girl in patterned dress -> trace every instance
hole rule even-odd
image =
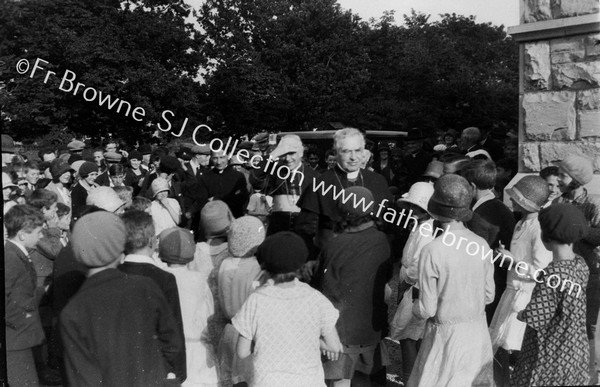
[[[321,351],[331,360],[337,360],[342,348],[335,326],[339,313],[328,299],[316,290],[298,280],[298,272],[308,257],[308,250],[301,237],[291,232],[282,231],[267,238],[257,251],[257,257],[271,277],[267,283],[252,293],[232,320],[232,324],[240,334],[237,344],[237,355],[243,359],[251,355],[253,374],[250,386],[271,387],[312,387],[325,386],[323,367],[321,361]]]
[[[546,248],[552,252],[553,260],[545,269],[538,270],[543,275],[538,279],[528,306],[516,316],[527,324],[521,353],[516,367],[511,379],[511,386],[549,386],[582,385],[587,384],[589,380],[588,364],[589,360],[589,351],[585,325],[586,321],[586,288],[589,272],[586,264],[582,258],[573,252],[573,244],[585,236],[588,230],[587,223],[581,211],[569,204],[554,204],[540,211],[538,218],[542,232],[542,240]]]

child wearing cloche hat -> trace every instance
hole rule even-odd
[[[522,214],[521,220],[516,224],[510,246],[510,251],[503,248],[496,250],[504,258],[514,263],[513,268],[508,270],[506,285],[490,325],[490,333],[496,360],[496,383],[503,385],[508,384],[509,376],[509,358],[508,354],[512,351],[520,351],[526,325],[516,318],[518,312],[524,309],[529,302],[536,283],[535,274],[546,267],[552,260],[552,255],[544,246],[541,239],[541,231],[538,219],[538,213],[547,200],[550,193],[548,186],[543,178],[533,175],[523,176],[513,187],[506,191],[512,203],[513,210]],[[519,265],[518,271],[515,265]]]
[[[562,386],[591,385],[588,369],[590,365],[589,346],[586,335],[586,296],[589,270],[583,259],[573,249],[575,243],[585,237],[589,231],[588,223],[581,211],[571,204],[554,204],[541,210],[538,217],[544,246],[552,253],[552,260],[545,269],[541,271],[541,278],[537,281],[529,303],[516,317],[527,325],[522,348],[516,367],[511,378],[511,386]],[[591,370],[596,373],[595,367]]]
[[[179,295],[185,340],[187,372],[186,384],[218,387],[219,383],[217,371],[217,360],[212,347],[209,343],[207,335],[208,320],[214,313],[214,301],[206,280],[201,273],[190,270],[186,265],[193,260],[196,247],[193,235],[190,230],[174,227],[163,231],[158,235],[159,243],[158,254],[160,259],[169,266],[164,269],[175,276]]]
[[[232,320],[232,325],[240,334],[237,344],[237,355],[243,359],[252,354],[252,379],[248,385],[255,386],[324,386],[324,376],[320,349],[330,359],[337,359],[341,351],[341,347],[335,326],[339,313],[323,295],[308,285],[298,280],[298,272],[308,257],[308,249],[300,236],[291,232],[283,231],[274,234],[266,239],[257,250],[257,256],[271,277],[265,284],[252,293]]]
[[[433,230],[433,220],[427,212],[427,205],[434,191],[433,184],[426,182],[417,182],[411,186],[409,191],[397,201],[397,206],[408,212],[408,217],[413,217],[417,220],[406,225],[414,226],[407,240],[402,253],[402,262],[399,275],[399,283],[398,294],[402,297],[391,324],[390,338],[400,341],[402,353],[402,372],[401,379],[405,384],[408,380],[418,351],[418,343],[423,337],[426,321],[415,316],[412,312],[414,302],[418,295],[418,271],[420,252],[423,247],[434,239],[433,231],[429,232],[425,230]]]
[[[485,312],[485,306],[493,301],[495,292],[493,275],[494,269],[492,262],[487,257],[491,252],[485,240],[466,228],[464,223],[472,217],[470,208],[473,190],[465,178],[454,174],[446,174],[434,184],[434,192],[428,203],[428,212],[440,223],[444,233],[422,248],[419,260],[419,297],[413,308],[413,314],[427,321],[424,336],[408,384],[412,386],[471,385],[493,385],[492,350]]]
[[[88,268],[88,277],[78,291],[61,312],[59,324],[64,351],[66,377],[69,385],[75,386],[104,384],[114,386],[138,386],[165,385],[170,378],[174,378],[172,363],[176,354],[183,350],[183,339],[178,335],[171,307],[158,287],[151,279],[141,276],[129,276],[116,269],[124,255],[127,233],[123,221],[113,213],[102,211],[83,216],[74,225],[71,241],[75,259]]]
[[[200,218],[201,226],[205,233],[206,242],[197,242],[193,260],[187,265],[191,270],[196,271],[202,274],[210,289],[214,302],[215,311],[209,320],[208,331],[208,339],[213,348],[218,348],[221,337],[228,320],[222,307],[219,301],[218,273],[222,261],[229,256],[227,233],[234,218],[229,208],[226,203],[220,200],[211,200],[201,210]]]
[[[237,313],[250,294],[265,281],[265,274],[262,270],[255,256],[258,246],[264,241],[266,234],[265,226],[258,218],[251,216],[244,216],[232,221],[228,234],[228,248],[231,256],[223,260],[219,269],[218,280],[220,304],[224,311],[226,318],[231,319]],[[221,380],[230,380],[235,384],[249,381],[251,366],[248,359],[240,359],[234,354],[239,334],[231,324],[226,324],[219,348],[219,356],[222,368]]]

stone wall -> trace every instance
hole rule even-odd
[[[520,86],[520,172],[536,172],[571,153],[583,154],[594,160],[596,171],[600,171],[600,18],[598,0],[521,0],[521,25],[508,30],[514,39],[521,43]]]
[[[521,24],[543,21],[597,13],[599,12],[599,4],[598,0],[521,0],[520,6],[521,16]]]

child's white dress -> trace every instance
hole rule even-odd
[[[518,274],[521,273],[532,276],[536,270],[545,268],[552,260],[552,253],[545,248],[541,240],[541,230],[537,216],[519,221],[516,226],[512,237],[510,251],[515,259],[515,265],[508,271],[507,286],[500,300],[489,328],[494,353],[500,347],[509,350],[520,350],[525,332],[526,324],[516,319],[518,312],[524,309],[529,303],[536,282],[532,279],[528,279]],[[519,261],[527,263],[528,271],[526,272],[521,267],[517,270],[515,266]]]
[[[433,219],[420,223],[418,230],[412,231],[404,247],[402,258],[402,265],[400,272],[399,282],[405,281],[413,286],[405,292],[392,321],[390,325],[390,337],[395,340],[402,340],[407,339],[418,340],[422,339],[425,326],[426,320],[419,318],[413,314],[413,287],[418,288],[418,272],[419,256],[422,248],[429,243],[434,240],[433,232],[429,233],[424,231],[420,232],[421,228],[425,223],[429,223],[429,229],[433,231]]]
[[[253,379],[249,386],[272,387],[314,387],[325,386],[323,369],[320,350],[320,338],[323,333],[334,328],[340,314],[327,298],[307,284],[294,280],[295,286],[287,288],[272,285],[271,280],[251,294],[240,310],[232,320],[232,324],[242,336],[255,342],[254,352],[251,356],[253,367]]]
[[[186,267],[168,267],[164,269],[175,276],[178,289],[182,315],[186,349],[187,378],[181,387],[215,387],[220,385],[217,372],[217,361],[208,337],[208,318],[214,314],[214,306],[212,294],[202,274],[190,270]]]
[[[265,275],[255,257],[238,258],[230,257],[223,260],[219,269],[218,280],[220,303],[226,317],[230,319],[234,317],[252,292],[262,284]],[[224,329],[217,353],[222,369],[222,374],[227,374],[226,378],[231,380],[235,384],[251,380],[251,358],[239,359],[236,352],[236,346],[239,334],[231,324],[227,324]]]

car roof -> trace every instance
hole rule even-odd
[[[312,140],[333,139],[334,135],[337,130],[324,130],[320,131],[297,131],[283,132],[277,133],[278,139],[286,135],[297,135],[303,140]],[[407,137],[407,131],[395,131],[373,130],[366,130],[366,138],[373,140],[386,140],[384,139],[392,140],[399,137]]]

